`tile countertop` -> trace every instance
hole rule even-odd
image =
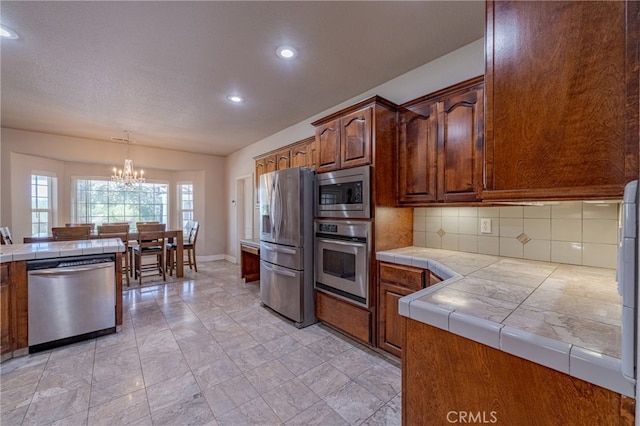
[[[0,262],[6,262],[37,259],[42,259],[86,255],[107,253],[124,252],[125,248],[120,238],[108,238],[106,239],[96,239],[73,241],[66,241],[24,244],[0,245]]]
[[[240,242],[243,246],[244,245],[260,249],[260,240],[258,239],[241,239]]]
[[[376,260],[428,269],[441,278],[442,282],[399,299],[399,311],[401,315],[445,330],[631,397],[635,397],[635,387],[622,376],[620,362],[621,340],[621,298],[618,294],[614,270],[485,255],[417,247],[408,247],[376,253]]]

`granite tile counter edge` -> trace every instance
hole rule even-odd
[[[125,248],[121,240],[117,238],[111,239],[100,239],[92,240],[52,242],[5,245],[0,246],[0,263],[25,260],[42,259],[109,253],[124,252]]]
[[[474,316],[420,300],[424,296],[431,294],[465,277],[429,257],[417,257],[390,251],[376,252],[376,260],[428,269],[440,277],[444,281],[399,299],[399,313],[403,316],[444,330],[519,357],[545,366],[629,397],[635,398],[635,386],[622,375],[620,359],[571,344],[507,326],[503,324]]]

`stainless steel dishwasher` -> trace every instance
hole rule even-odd
[[[35,352],[66,344],[115,332],[115,263],[113,255],[96,255],[27,261],[28,279],[28,336],[29,352]]]

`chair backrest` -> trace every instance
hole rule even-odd
[[[100,239],[107,238],[120,238],[126,245],[129,239],[129,224],[122,224],[118,225],[112,224],[104,224],[98,227],[98,234]]]
[[[9,228],[5,226],[6,227],[0,227],[0,233],[1,237],[0,242],[3,245],[8,245],[13,244],[13,243],[11,235]]]
[[[188,239],[188,243],[195,245],[198,234],[199,228],[199,222],[197,221],[192,221],[192,225],[190,230],[189,233]]]
[[[87,226],[78,226],[68,227],[52,227],[52,233],[54,240],[64,241],[77,240],[85,240],[89,239],[91,231],[91,227]]]
[[[163,247],[165,246],[165,234],[166,224],[139,224],[137,231],[137,237],[138,247],[141,249],[160,246]]]
[[[65,227],[77,227],[86,226],[90,227],[92,233],[95,229],[95,223],[67,223],[66,222]]]

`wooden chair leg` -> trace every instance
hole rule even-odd
[[[195,272],[198,272],[197,268],[196,257],[195,248],[195,244],[191,251],[189,252],[192,254],[193,260],[193,264]]]

